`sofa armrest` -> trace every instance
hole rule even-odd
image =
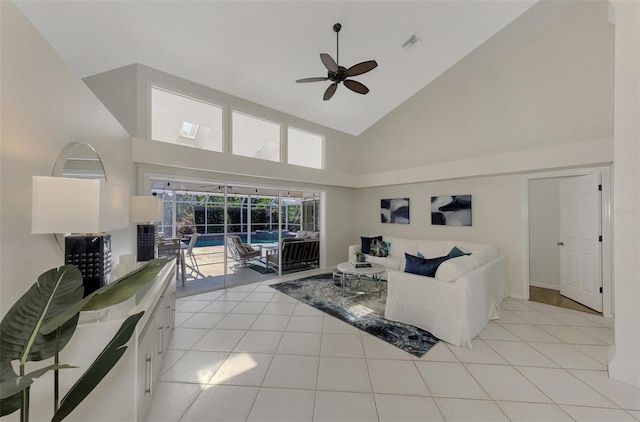
[[[351,262],[356,261],[356,255],[355,257],[356,252],[361,252],[361,245],[357,244],[359,245],[350,245],[348,248],[348,261]]]

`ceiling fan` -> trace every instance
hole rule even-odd
[[[337,48],[336,61],[334,61],[330,55],[325,53],[320,54],[321,61],[328,70],[327,77],[314,77],[295,80],[297,83],[301,83],[323,81],[329,80],[333,82],[324,93],[323,100],[329,100],[335,93],[339,83],[343,83],[349,89],[357,93],[366,94],[370,91],[366,86],[359,82],[348,78],[366,73],[377,67],[377,62],[372,60],[359,63],[347,69],[343,66],[339,66],[339,32],[341,29],[341,23],[336,23],[333,27],[334,32],[336,32],[337,42]]]

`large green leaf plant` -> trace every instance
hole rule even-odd
[[[0,323],[0,417],[20,410],[21,422],[29,421],[29,389],[34,380],[50,371],[54,371],[53,400],[54,413],[52,421],[61,421],[73,411],[90,393],[118,361],[127,349],[127,344],[144,312],[129,316],[123,323],[117,333],[86,371],[59,402],[59,370],[73,367],[59,362],[59,354],[72,338],[78,323],[80,311],[97,310],[123,302],[137,293],[143,286],[152,281],[172,258],[160,258],[149,261],[139,268],[83,298],[82,276],[77,267],[70,265],[52,269],[39,276],[37,281],[10,309]],[[54,361],[49,365],[29,373],[24,373],[28,361],[42,361],[50,358]],[[19,374],[14,370],[17,365]]]

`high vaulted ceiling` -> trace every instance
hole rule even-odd
[[[358,135],[418,91],[533,5],[538,0],[347,1],[67,1],[47,0],[43,1],[15,1],[18,7],[81,78],[135,63],[139,63],[350,134]],[[336,22],[341,23],[339,64],[346,67],[368,60],[376,60],[379,66],[370,72],[353,78],[370,88],[368,95],[359,95],[340,85],[332,100],[323,101],[322,97],[330,81],[296,84],[295,79],[327,75],[318,55],[326,52],[336,59],[336,36],[332,28]],[[402,45],[414,34],[421,40],[412,49],[403,49]]]

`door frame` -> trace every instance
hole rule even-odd
[[[521,229],[522,235],[522,299],[528,300],[530,283],[529,274],[530,269],[529,226],[529,212],[530,208],[529,193],[530,180],[578,176],[596,173],[601,175],[602,192],[601,203],[601,229],[603,238],[602,247],[603,304],[603,317],[612,318],[614,313],[613,305],[612,264],[612,216],[611,212],[612,202],[612,189],[611,166],[604,166],[561,170],[548,172],[525,174],[522,179],[522,224]]]

